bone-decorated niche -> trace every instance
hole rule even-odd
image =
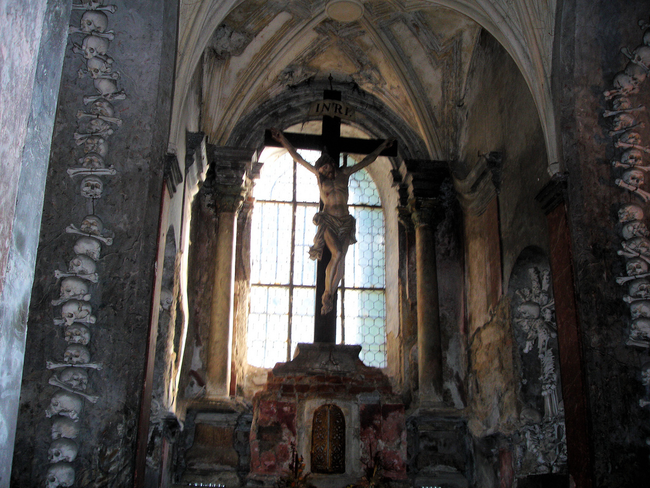
[[[530,247],[523,250],[513,269],[509,285],[509,292],[512,302],[513,331],[518,353],[520,418],[519,428],[514,437],[517,446],[516,453],[517,473],[522,477],[550,473],[565,473],[567,461],[564,410],[561,392],[556,318],[549,263],[540,249]]]

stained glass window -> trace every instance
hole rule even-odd
[[[316,262],[309,259],[308,252],[316,232],[312,219],[318,210],[319,194],[316,178],[308,170],[296,164],[287,153],[276,160],[265,164],[254,190],[255,203],[253,212],[251,234],[251,300],[247,334],[249,363],[254,366],[270,368],[276,363],[290,360],[299,342],[313,342],[316,274]],[[350,176],[349,212],[357,219],[357,243],[350,246],[346,255],[345,276],[339,288],[337,319],[337,342],[343,344],[358,344],[362,345],[361,358],[369,366],[386,367],[385,304],[384,222],[380,199],[375,184],[364,169]],[[299,151],[305,160],[313,162],[321,155],[315,151]]]

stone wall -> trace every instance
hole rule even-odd
[[[166,152],[171,98],[176,23],[175,4],[170,1],[153,10],[147,0],[115,3],[116,11],[109,14],[109,29],[115,32],[107,53],[113,59],[112,72],[121,74],[117,83],[125,98],[109,96],[115,108],[115,118],[122,123],[113,122],[105,164],[115,167],[116,175],[101,177],[104,185],[100,198],[86,198],[80,191],[80,177],[70,177],[68,169],[79,166],[77,160],[85,154],[78,142],[87,139],[86,120],[78,118],[78,112],[87,112],[90,106],[84,99],[102,93],[88,75],[80,77],[87,68],[87,59],[78,52],[85,35],[70,35],[66,51],[44,203],[44,213],[32,300],[13,472],[13,484],[28,486],[42,483],[47,470],[52,422],[45,413],[58,389],[49,383],[55,371],[46,369],[46,360],[61,364],[67,344],[64,340],[64,328],[56,324],[61,315],[61,303],[53,305],[59,298],[61,285],[54,275],[56,270],[65,271],[75,254],[73,247],[79,237],[65,231],[71,224],[78,227],[87,214],[97,214],[104,223],[104,237],[113,237],[112,246],[104,241],[97,265],[98,282],[90,284],[90,302],[96,321],[89,325],[92,340],[88,345],[93,364],[102,364],[103,370],[91,371],[87,394],[99,396],[96,404],[85,399],[78,437],[79,453],[74,463],[78,486],[131,485],[137,468],[134,463],[151,313],[163,172],[163,157]],[[74,28],[79,28],[82,11],[74,10],[69,22]]]
[[[642,199],[614,185],[623,171],[612,167],[612,162],[620,157],[621,151],[614,147],[615,138],[609,134],[614,121],[604,116],[604,111],[612,108],[603,93],[612,89],[614,76],[625,67],[629,60],[619,51],[624,47],[633,50],[641,43],[643,32],[637,22],[647,21],[650,13],[647,2],[565,1],[556,43],[555,90],[562,131],[562,145],[564,153],[564,170],[568,172],[568,207],[580,320],[588,405],[590,409],[590,443],[593,453],[594,486],[620,487],[647,483],[646,477],[650,466],[647,447],[649,412],[638,405],[645,392],[640,378],[641,365],[648,360],[648,349],[626,345],[631,323],[628,305],[621,299],[628,290],[616,283],[615,277],[625,275],[624,260],[617,254],[622,242],[617,213],[622,204],[636,203],[649,212]],[[650,91],[646,81],[632,101],[647,107],[650,102]],[[641,115],[647,126],[638,130],[645,146],[650,139],[647,115]]]

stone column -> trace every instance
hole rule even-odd
[[[216,251],[213,279],[214,286],[211,304],[210,325],[207,348],[207,358],[206,397],[210,399],[228,396],[230,392],[232,341],[233,335],[235,264],[238,214],[252,187],[253,165],[256,160],[254,152],[246,149],[222,148],[210,147],[210,159],[215,171],[214,176],[215,187],[214,196],[218,220]]]
[[[412,210],[411,214],[415,227],[417,298],[418,346],[418,370],[420,403],[432,406],[441,405],[442,401],[443,376],[442,369],[442,351],[439,312],[435,238],[435,232],[439,219],[440,212],[437,212],[437,200],[419,199],[411,202],[410,206]]]
[[[575,286],[573,268],[571,239],[564,193],[566,186],[566,177],[554,177],[536,197],[547,216],[550,242],[550,259],[557,325],[560,372],[564,405],[569,472],[578,487],[588,488],[593,486],[592,459],[586,390],[583,367],[582,348],[582,334],[575,297]]]
[[[235,246],[237,231],[237,216],[244,199],[241,194],[234,193],[221,195],[217,199],[219,218],[218,223],[216,264],[214,272],[214,283],[208,348],[207,381],[206,385],[208,397],[221,397],[229,395],[230,370],[230,360],[232,345]]]

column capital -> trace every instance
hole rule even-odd
[[[249,198],[253,185],[253,179],[259,176],[259,165],[257,161],[257,152],[250,149],[208,145],[207,150],[209,170],[204,187],[211,193],[214,204],[218,212],[238,213],[242,207],[243,203]]]
[[[416,228],[426,225],[435,227],[444,219],[445,215],[444,209],[440,198],[435,198],[427,199],[421,198],[409,200],[408,209],[412,222]]]

